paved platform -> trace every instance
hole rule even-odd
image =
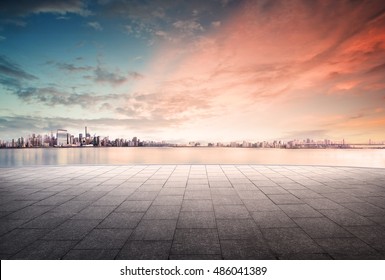
[[[128,166],[44,166],[0,169],[0,259],[385,259],[385,169],[299,166],[229,165],[132,165]]]

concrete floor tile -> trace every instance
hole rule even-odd
[[[92,203],[92,206],[117,206],[121,204],[128,196],[129,195],[112,195],[108,194],[95,201],[96,202]]]
[[[68,201],[52,209],[52,211],[65,214],[76,214],[79,212],[84,209],[92,203],[91,201],[80,201],[70,200],[72,201]]]
[[[357,203],[364,202],[364,201],[345,192],[335,192],[333,193],[326,193],[322,195],[327,198],[337,203]]]
[[[129,228],[134,229],[138,224],[142,218],[144,214],[144,212],[113,212],[98,225],[98,228]]]
[[[219,254],[203,254],[201,255],[170,255],[169,259],[172,260],[222,260],[222,256]]]
[[[243,203],[241,199],[240,199],[238,195],[234,196],[224,195],[212,195],[212,200],[214,205],[243,205]]]
[[[244,239],[248,239],[253,240],[256,242],[260,242],[262,239],[262,235],[257,225],[253,219],[244,219],[240,220],[217,220],[217,224],[219,236],[220,240],[231,239],[235,240]]]
[[[152,205],[145,214],[143,218],[144,219],[169,219],[173,220],[174,219],[178,219],[179,214],[181,207],[182,206],[172,206],[156,205]]]
[[[340,226],[333,222],[327,218],[323,217],[317,217],[315,218],[295,218],[293,219],[310,237],[315,238],[322,238],[349,237],[353,237],[353,235]]]
[[[362,202],[364,203],[341,203],[341,205],[349,209],[358,214],[366,217],[369,216],[385,216],[385,209],[380,208],[376,206],[366,202]]]
[[[355,236],[362,240],[376,249],[377,249],[385,253],[385,227],[383,226],[376,225],[372,226],[358,226],[344,227]]]
[[[325,253],[299,253],[295,254],[280,255],[278,258],[278,259],[283,260],[331,260],[333,259],[329,254]]]
[[[248,240],[220,240],[222,254],[224,259],[231,260],[237,260],[235,259],[244,260],[264,260],[275,259],[275,257],[269,249],[265,243],[252,239]]]
[[[106,192],[108,191],[87,191],[77,196],[72,200],[77,201],[86,201],[93,202],[99,199],[108,193]]]
[[[300,190],[296,189],[294,190],[289,190],[289,192],[295,196],[300,199],[309,198],[324,198],[321,195],[311,190],[305,189],[304,190],[302,189]]]
[[[262,229],[263,236],[267,241],[270,248],[274,253],[277,257],[293,254],[324,253],[321,247],[310,238],[305,232],[298,228],[272,228],[270,229]]]
[[[184,199],[194,199],[198,200],[207,199],[211,199],[211,193],[209,189],[205,190],[193,190],[187,189],[189,190],[186,190],[184,195]]]
[[[124,246],[119,253],[116,259],[125,260],[167,260],[169,256],[171,247],[172,241],[143,241],[129,240]]]
[[[317,210],[336,209],[344,208],[341,205],[336,203],[329,199],[325,198],[305,198],[301,200],[303,201],[307,204],[313,208]]]
[[[239,190],[237,192],[239,196],[243,201],[246,200],[252,199],[255,200],[264,200],[268,199],[266,195],[261,191],[257,190]]]
[[[212,211],[214,210],[212,200],[203,200],[189,199],[185,199],[184,201],[183,199],[181,211]]]
[[[25,228],[54,228],[58,226],[73,216],[73,214],[55,212],[53,211],[49,211],[32,220],[31,220],[27,223],[24,224],[20,227]]]
[[[297,227],[297,226],[290,217],[289,217],[282,211],[281,210],[277,211],[251,212],[252,217],[260,228],[278,228],[293,227]]]
[[[183,196],[179,196],[173,195],[175,196],[170,196],[162,195],[164,196],[160,196],[156,197],[154,201],[153,200],[153,205],[157,205],[174,206],[179,206],[182,204]]]
[[[293,195],[291,194],[271,194],[267,196],[277,205],[284,204],[301,204],[305,202],[303,202]]]
[[[0,236],[9,232],[12,230],[21,226],[29,220],[17,220],[1,218],[0,221]]]
[[[64,195],[59,194],[52,196],[38,202],[33,205],[59,205],[72,199],[76,196],[74,195]]]
[[[100,220],[89,219],[87,220],[68,220],[59,226],[55,228],[42,238],[48,240],[80,240],[95,227],[100,223]]]
[[[174,220],[142,220],[138,225],[133,232],[130,237],[131,240],[173,240],[177,221],[176,219]]]
[[[216,228],[216,224],[214,212],[209,212],[197,211],[191,212],[193,211],[189,211],[187,212],[181,212],[178,219],[177,228]]]
[[[125,201],[113,211],[117,212],[146,212],[152,203],[152,201]]]
[[[247,219],[251,218],[251,217],[247,209],[244,205],[214,205],[214,207],[215,215],[216,219]]]
[[[88,219],[96,219],[101,220],[108,216],[116,207],[117,206],[89,206],[81,211],[77,214],[72,217],[72,219],[83,219],[81,220]]]
[[[116,249],[112,250],[105,249],[81,250],[77,250],[73,249],[68,252],[63,258],[65,260],[110,260],[114,259],[117,255],[119,251],[119,250]]]
[[[266,195],[284,194],[288,194],[288,191],[281,187],[277,186],[270,187],[266,186],[259,186],[258,188]]]
[[[319,210],[320,214],[321,213],[338,224],[344,226],[351,226],[368,225],[372,225],[375,223],[370,220],[352,211],[345,208],[340,208],[342,209],[324,210]]]
[[[147,192],[141,191],[137,191],[133,193],[126,199],[129,201],[153,201],[156,197],[158,195],[158,191],[145,191]]]
[[[165,188],[161,189],[158,195],[159,196],[183,196],[185,193],[185,189],[183,188]]]
[[[90,233],[75,246],[74,249],[120,249],[124,244],[127,240],[132,232],[132,229],[93,229]]]
[[[271,211],[280,210],[280,208],[269,199],[261,199],[257,200],[251,199],[244,199],[243,202],[246,207],[250,212],[259,211]]]
[[[76,243],[76,241],[56,241],[38,240],[33,243],[16,254],[10,259],[15,259],[22,260],[20,259],[29,260],[57,260],[62,258]]]
[[[14,229],[0,238],[0,250],[2,254],[14,254],[32,243],[43,236],[47,233],[47,229]]]
[[[33,204],[37,202],[32,200],[27,201],[13,200],[9,201],[8,201],[0,205],[0,211],[4,212],[8,212],[8,213],[17,211]]]
[[[55,206],[37,206],[31,205],[17,211],[7,216],[7,219],[20,219],[29,220],[39,216],[52,209]]]
[[[317,217],[322,217],[323,215],[309,206],[305,204],[290,204],[286,205],[279,205],[279,206],[288,216],[292,218]]]
[[[198,255],[203,254],[220,254],[220,246],[219,242],[218,233],[216,229],[177,229],[175,233],[175,237],[171,249],[171,254],[181,255],[186,254]]]
[[[323,249],[326,252],[333,257],[337,258],[340,256],[356,256],[360,258],[360,256],[364,256],[373,255],[373,256],[380,255],[374,249],[359,239],[357,238],[327,238],[323,239],[316,239],[316,241]]]

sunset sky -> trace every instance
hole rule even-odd
[[[197,141],[250,141],[302,139],[306,138],[340,140],[351,142],[385,141],[385,1],[298,1],[251,1],[221,0],[187,1],[61,0],[0,1],[0,139],[5,140],[35,133],[45,134],[62,127],[77,136],[87,126],[92,135],[129,138],[136,136],[144,140],[163,140],[176,142]]]

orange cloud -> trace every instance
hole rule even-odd
[[[137,83],[136,90],[147,96],[155,95],[159,112],[166,112],[175,117],[182,116],[186,118],[181,127],[187,128],[193,124],[200,124],[203,130],[209,122],[216,124],[217,134],[228,137],[225,131],[260,139],[262,134],[277,137],[287,130],[316,129],[324,125],[323,116],[344,114],[357,115],[363,107],[376,108],[383,97],[376,91],[382,88],[385,71],[381,67],[377,68],[381,61],[385,61],[385,16],[377,12],[382,5],[379,0],[368,3],[353,3],[341,1],[323,1],[319,3],[306,1],[280,1],[264,5],[256,1],[248,1],[227,20],[223,20],[204,35],[192,38],[189,42],[167,42],[161,47],[150,65],[146,76],[151,77],[151,81],[144,79]],[[382,110],[376,119],[367,120],[361,119],[351,120],[341,125],[332,125],[328,128],[322,127],[332,133],[344,134],[344,126],[349,127],[346,131],[348,137],[356,133],[350,128],[379,130],[384,118]],[[291,120],[301,119],[301,111],[312,111],[317,118],[310,120],[304,119],[301,124]],[[384,132],[378,133],[385,138]],[[337,96],[342,94],[346,99]]]

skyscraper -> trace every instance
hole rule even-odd
[[[57,145],[60,146],[66,146],[68,145],[67,130],[61,129],[57,129]]]

